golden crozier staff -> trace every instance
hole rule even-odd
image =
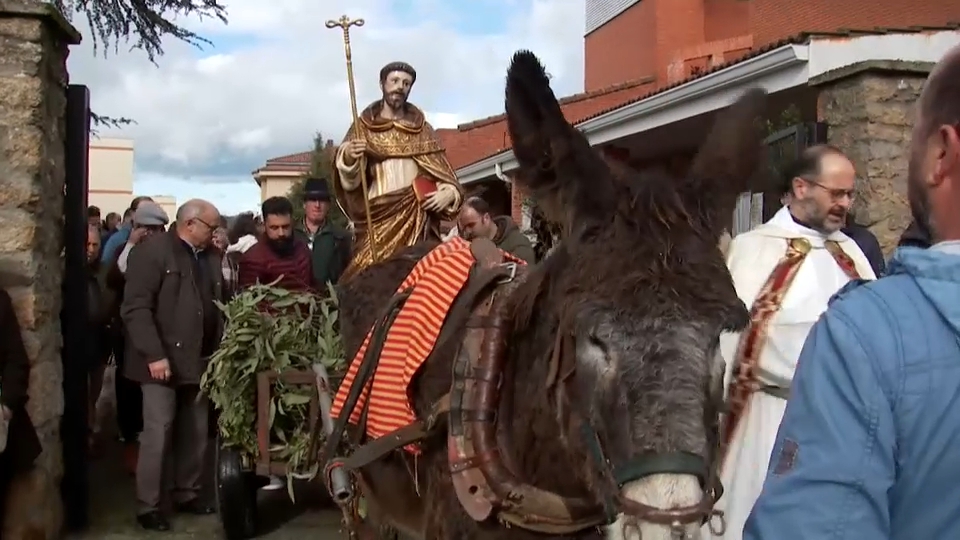
[[[353,122],[356,132],[356,139],[362,139],[361,125],[359,121],[352,61],[352,54],[350,40],[350,26],[362,27],[366,22],[362,19],[351,20],[346,14],[337,20],[328,20],[325,24],[328,29],[342,28],[348,82]],[[359,166],[359,175],[366,217],[366,224],[372,260],[374,264],[380,260],[377,246],[376,232],[373,226],[369,198],[365,158],[363,157]]]

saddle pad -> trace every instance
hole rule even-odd
[[[412,287],[411,293],[388,332],[372,382],[362,394],[351,414],[350,423],[357,424],[362,410],[368,398],[370,403],[365,433],[371,438],[378,438],[413,422],[415,418],[408,396],[409,384],[417,371],[432,351],[450,308],[467,281],[475,260],[470,249],[470,243],[460,238],[455,238],[436,247],[419,261],[398,289],[398,293]],[[372,336],[372,328],[352,361],[335,397],[331,412],[334,417],[339,416]],[[523,264],[520,260],[504,253],[504,259]],[[405,448],[414,454],[419,451],[413,444]]]

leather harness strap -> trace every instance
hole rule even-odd
[[[338,460],[339,465],[347,470],[356,470],[385,456],[391,452],[424,439],[434,430],[438,423],[450,410],[450,394],[446,394],[435,403],[425,419],[417,420],[382,437],[360,444],[364,436],[369,400],[362,409],[354,440],[350,442],[355,449],[348,458]],[[374,327],[373,336],[330,438],[323,451],[328,460],[342,439],[348,421],[362,392],[374,375],[387,332],[403,303],[409,295],[409,290],[395,296]],[[464,290],[458,297],[451,311],[455,312],[462,310],[469,312],[489,289],[506,275],[512,275],[516,272],[499,266],[503,259],[500,250],[489,240],[483,239],[471,243],[471,253],[478,262]],[[438,348],[455,334],[455,325],[444,325],[435,347]],[[479,323],[472,318],[467,321],[467,326],[475,326]]]
[[[450,395],[446,394],[433,407],[429,415],[423,420],[417,420],[409,424],[383,436],[372,440],[360,446],[347,458],[342,461],[342,466],[348,470],[357,470],[381,458],[398,449],[427,438],[450,410]]]

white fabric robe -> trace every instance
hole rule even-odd
[[[834,240],[853,261],[860,276],[865,279],[876,279],[871,266],[861,250],[852,239],[839,231],[827,236],[796,223],[785,206],[766,223],[733,239],[726,259],[738,294],[749,310],[770,275],[786,253],[789,239],[805,237],[812,246],[784,297],[779,311],[773,315],[759,358],[759,368],[770,380],[764,380],[767,384],[788,386],[792,379],[798,358],[809,331],[827,307],[828,301],[850,279],[825,247],[824,240]],[[783,399],[760,392],[751,394],[745,414],[740,420],[727,452],[721,475],[725,491],[716,508],[725,511],[726,533],[720,537],[714,537],[705,526],[704,533],[705,539],[741,540],[743,526],[761,490],[778,429],[787,403]],[[734,374],[734,361],[740,337],[739,333],[721,335],[720,349],[726,363],[725,388],[729,386]]]

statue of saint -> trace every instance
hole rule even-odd
[[[358,137],[356,124],[351,126],[336,154],[333,186],[340,204],[355,227],[354,256],[342,279],[346,279],[372,264],[373,259],[360,178],[361,167],[365,167],[370,213],[378,258],[383,260],[405,247],[424,239],[440,239],[440,220],[455,220],[463,198],[463,192],[438,137],[420,109],[407,101],[416,79],[416,70],[405,62],[394,62],[383,67],[380,72],[381,99],[366,107],[359,116],[360,129]]]

